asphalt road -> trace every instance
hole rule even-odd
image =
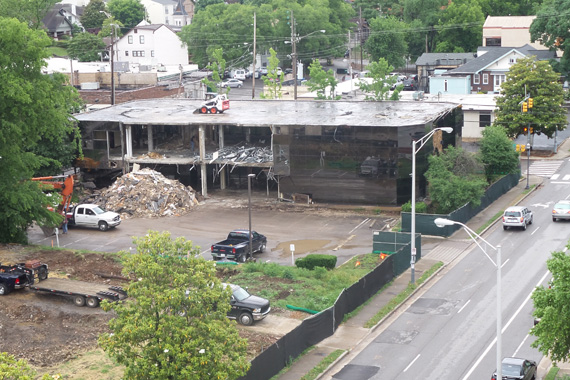
[[[275,262],[285,265],[292,265],[291,244],[295,244],[294,258],[302,257],[309,253],[319,253],[334,254],[339,258],[337,264],[341,264],[357,254],[372,252],[372,231],[384,227],[386,222],[385,218],[363,216],[353,213],[325,211],[314,212],[311,208],[287,211],[277,206],[276,201],[268,201],[254,194],[252,202],[252,229],[267,236],[268,242],[265,253],[255,253],[254,257],[259,261],[268,262]],[[211,198],[193,209],[190,213],[184,216],[149,219],[134,218],[125,220],[116,228],[103,232],[98,230],[78,227],[69,227],[69,234],[46,237],[37,225],[28,230],[29,244],[50,245],[58,246],[73,249],[82,249],[106,252],[113,252],[135,250],[131,237],[143,236],[150,230],[171,232],[172,238],[183,237],[191,241],[199,247],[204,258],[211,260],[210,245],[224,239],[231,230],[239,228],[248,228],[249,222],[247,199],[231,199]]]
[[[465,380],[490,378],[496,366],[496,268],[479,247],[472,248],[441,273],[437,282],[409,302],[406,309],[373,334],[360,346],[355,349],[350,359],[336,367],[341,369],[330,374],[333,379],[353,380],[376,379],[456,379]],[[554,203],[560,199],[570,199],[570,181],[547,180],[542,188],[526,199],[524,204],[534,212],[534,222],[526,231],[509,229],[504,231],[500,222],[483,237],[493,245],[502,247],[502,357],[516,356],[541,362],[542,354],[529,346],[535,338],[528,334],[533,325],[531,293],[537,285],[545,285],[549,278],[546,262],[552,251],[563,250],[568,242],[568,232],[570,221],[552,222],[551,209]],[[570,164],[566,161],[558,170],[561,179],[570,174]],[[495,260],[495,251],[487,249],[490,259]]]

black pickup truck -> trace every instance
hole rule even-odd
[[[48,275],[48,268],[47,264],[42,264],[37,260],[32,260],[25,263],[19,263],[12,265],[0,265],[0,295],[5,295],[16,289],[20,289],[34,284],[35,280],[41,281],[47,279]]]
[[[271,310],[270,301],[264,298],[253,295],[251,295],[248,291],[237,285],[231,284],[222,284],[225,286],[230,287],[232,294],[230,301],[231,309],[227,314],[228,318],[237,320],[240,324],[248,326],[252,325],[254,321],[263,320]]]
[[[216,243],[211,246],[211,253],[215,261],[223,259],[236,260],[234,261],[245,262],[247,259],[250,251],[249,244],[249,230],[240,229],[230,232],[226,240]],[[262,252],[266,249],[267,240],[265,236],[253,231],[251,232],[252,244],[252,248],[251,252]]]

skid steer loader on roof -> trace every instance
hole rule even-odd
[[[193,112],[196,114],[215,114],[222,113],[229,108],[229,101],[226,94],[207,94],[212,97],[206,99],[204,103],[197,109]]]

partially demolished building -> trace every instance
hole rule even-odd
[[[256,174],[254,186],[267,191],[268,195],[291,200],[298,194],[317,202],[336,202],[360,204],[401,204],[410,199],[412,142],[436,127],[454,127],[454,134],[434,133],[433,148],[438,149],[461,142],[462,118],[457,106],[449,103],[399,102],[296,101],[274,100],[231,101],[231,108],[222,114],[194,114],[201,101],[184,99],[155,99],[129,102],[76,116],[80,123],[85,158],[76,164],[87,173],[99,173],[112,170],[131,171],[134,164],[151,168],[194,188],[207,196],[208,189],[247,188],[247,174]],[[423,177],[430,149],[424,147],[416,156],[418,194],[424,194],[426,185]]]

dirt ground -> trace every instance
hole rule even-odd
[[[20,359],[25,359],[35,368],[49,367],[57,370],[62,363],[97,348],[97,337],[103,332],[107,331],[107,323],[112,316],[99,308],[77,307],[68,298],[36,293],[27,289],[21,289],[0,298],[0,330],[4,338],[0,340],[0,351],[9,353]],[[50,277],[59,277],[111,285],[125,285],[124,281],[117,278],[121,276],[121,266],[110,254],[76,254],[70,251],[44,250],[14,245],[0,245],[0,263],[10,264],[36,258],[49,265]],[[241,336],[248,339],[248,358],[253,358],[289,331],[291,324],[288,320],[297,318],[294,324],[299,323],[300,316],[273,309],[270,317],[251,327],[238,326]]]

